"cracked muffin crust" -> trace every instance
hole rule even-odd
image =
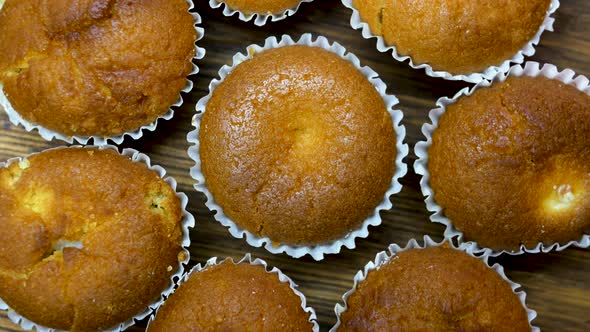
[[[0,82],[7,97],[14,109],[26,120],[65,135],[100,136],[116,136],[148,124],[167,112],[186,84],[186,76],[194,69],[191,61],[195,53],[196,32],[194,26],[195,22],[188,10],[188,3],[183,0],[7,0],[0,12]]]
[[[123,322],[147,308],[170,285],[170,278],[183,258],[181,221],[182,212],[179,200],[170,186],[144,164],[135,163],[113,151],[81,148],[68,148],[42,152],[0,170],[0,288],[0,298],[19,314],[40,325],[62,330],[83,331],[106,329]]]
[[[428,168],[435,201],[443,208],[445,214],[468,241],[476,241],[479,245],[497,250],[518,250],[522,244],[529,249],[540,243],[547,245],[577,240],[590,232],[590,96],[569,85],[542,77],[509,77],[504,83],[497,82],[488,88],[482,88],[448,106],[433,134],[428,160]]]
[[[396,151],[396,143],[392,120],[383,100],[372,84],[349,62],[321,48],[305,46],[288,46],[265,51],[238,65],[214,90],[202,118],[199,135],[201,167],[209,190],[226,215],[239,226],[258,236],[270,238],[275,244],[310,245],[326,243],[343,237],[352,230],[359,228],[382,200],[392,180]]]
[[[395,46],[398,54],[410,56],[415,64],[429,64],[434,70],[448,72],[455,75],[479,72],[490,66],[497,65],[512,57],[534,37],[545,19],[551,0],[504,0],[500,1],[478,0],[460,0],[456,1],[438,0],[413,1],[409,0],[388,1],[382,0],[352,0],[353,5],[359,12],[361,19],[368,24],[373,34],[383,37],[386,45]]]
[[[497,273],[481,261],[461,251],[444,246],[428,247],[424,249],[413,249],[400,252],[378,268],[369,272],[365,280],[359,283],[356,289],[347,300],[347,310],[342,313],[339,331],[486,331],[531,331],[525,308],[509,284]]]
[[[188,280],[179,286],[158,311],[155,318],[148,327],[148,332],[167,331],[299,331],[313,331],[313,326],[308,313],[303,310],[301,300],[292,290],[288,283],[280,281],[277,274],[267,272],[263,266],[245,263],[235,264],[228,259],[221,263],[191,274]]]
[[[301,0],[218,0],[223,3],[224,3],[232,9],[237,10],[246,14],[258,14],[265,15],[280,14],[286,11],[286,10],[295,8],[299,4]]]

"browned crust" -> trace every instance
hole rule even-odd
[[[409,55],[415,64],[427,63],[435,70],[447,71],[453,74],[468,74],[481,71],[490,66],[499,64],[513,56],[531,40],[540,28],[550,4],[551,0],[532,0],[528,1],[514,0],[488,1],[480,0],[458,1],[436,0],[415,1],[407,0],[390,1],[378,0],[353,0],[353,4],[358,10],[362,20],[368,23],[373,33],[384,37],[386,44],[395,46],[399,55]]]
[[[260,14],[262,15],[281,14],[287,10],[295,8],[302,0],[219,0],[219,1],[227,4],[231,9],[239,11],[245,14]]]
[[[381,97],[374,87],[352,64],[331,53],[319,48],[303,46],[292,46],[266,51],[239,65],[214,91],[201,122],[200,133],[200,155],[207,186],[227,216],[242,227],[259,236],[268,236],[276,243],[299,244],[320,244],[339,238],[359,227],[383,198],[393,176],[395,155],[395,136],[391,118]]]
[[[433,142],[429,152],[430,185],[433,189],[435,199],[456,227],[464,233],[467,240],[474,240],[483,246],[496,249],[517,250],[521,244],[531,248],[541,241],[546,244],[563,243],[579,239],[590,232],[590,96],[558,81],[544,78],[510,78],[504,83],[496,83],[491,87],[477,90],[472,96],[462,98],[456,103],[448,107],[433,135]],[[572,185],[575,198],[572,208],[553,212],[545,203],[555,190],[553,186]]]
[[[291,289],[289,284],[280,282],[277,275],[273,273],[267,273],[262,266],[254,266],[247,263],[234,264],[226,260],[224,263],[210,267],[203,271],[193,273],[187,282],[181,285],[159,310],[155,319],[150,325],[148,331],[152,332],[161,331],[307,331],[313,330],[313,324],[309,322],[309,314],[304,311],[301,305],[301,300]]]
[[[195,23],[188,11],[186,0],[52,0],[7,0],[0,13],[0,81],[4,86],[4,91],[15,110],[26,120],[66,135],[92,135],[111,136],[134,130],[153,121],[159,116],[166,113],[186,84],[186,77],[192,70],[191,60],[194,55],[194,43],[196,39]]]
[[[366,280],[360,283],[355,291],[347,300],[348,308],[342,315],[339,331],[504,331],[530,331],[527,314],[519,299],[513,292],[509,284],[481,261],[458,250],[440,247],[409,250],[399,253],[377,270],[370,271]]]
[[[142,163],[135,163],[113,151],[75,148],[46,151],[28,158],[28,163],[13,163],[9,167],[0,169],[0,233],[0,297],[18,313],[38,324],[63,330],[84,331],[109,328],[130,318],[145,309],[170,283],[170,276],[177,268],[182,239],[180,203],[172,188]],[[62,250],[56,247],[64,240],[81,242],[83,249],[68,247]]]

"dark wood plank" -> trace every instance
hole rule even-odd
[[[212,256],[239,258],[248,251],[266,260],[292,277],[309,299],[309,304],[316,309],[323,329],[327,330],[335,321],[333,309],[343,293],[351,287],[354,274],[380,251],[393,242],[404,244],[411,238],[421,238],[425,233],[437,239],[442,239],[443,227],[430,222],[419,187],[419,178],[411,169],[402,182],[404,186],[402,193],[392,198],[395,208],[383,214],[383,226],[372,228],[369,238],[357,241],[357,249],[330,256],[322,262],[315,262],[309,258],[296,260],[283,255],[272,255],[261,249],[251,248],[243,240],[233,239],[225,229],[216,222],[204,204],[204,196],[194,191],[188,169],[193,165],[186,155],[186,134],[191,128],[190,121],[196,101],[207,93],[208,85],[222,65],[231,62],[232,55],[252,43],[260,43],[269,35],[279,36],[286,33],[295,37],[307,32],[323,35],[340,43],[379,73],[389,86],[389,92],[397,95],[401,102],[399,106],[405,113],[405,123],[408,133],[407,140],[411,147],[422,138],[420,127],[427,119],[427,114],[439,97],[452,95],[468,84],[429,78],[421,70],[414,70],[393,60],[391,55],[379,53],[375,48],[375,41],[362,39],[360,32],[352,30],[349,25],[350,13],[339,1],[319,1],[309,4],[304,4],[297,15],[284,21],[260,27],[223,16],[220,11],[210,9],[205,1],[198,1],[197,10],[203,17],[206,34],[200,45],[207,49],[207,57],[198,63],[202,72],[194,77],[195,89],[185,97],[185,102],[171,121],[162,122],[156,132],[147,134],[138,142],[127,140],[122,146],[136,148],[150,155],[155,163],[162,165],[179,181],[179,189],[189,194],[190,209],[199,224],[192,233],[191,266]],[[523,285],[528,294],[528,304],[540,313],[534,324],[548,331],[586,331],[590,329],[590,250],[570,249],[563,252],[544,255],[526,255],[515,257],[502,257],[496,260],[505,265],[508,276]],[[533,60],[552,63],[561,68],[570,67],[579,74],[590,75],[590,2],[586,0],[564,0],[557,15],[556,32],[545,34]],[[59,142],[45,142],[35,133],[29,133],[10,124],[5,115],[0,113],[0,161],[63,144]],[[18,330],[0,311],[0,330]],[[415,158],[412,152],[406,161],[411,167]],[[142,322],[130,330],[142,330],[146,324]]]

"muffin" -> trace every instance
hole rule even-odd
[[[497,273],[480,260],[459,250],[452,249],[447,245],[400,251],[380,266],[368,272],[365,280],[361,281],[347,299],[347,309],[340,316],[338,331],[387,331],[391,330],[412,331],[531,331],[527,312],[520,299],[513,291],[510,284]]]
[[[311,321],[312,315],[302,308],[302,300],[290,286],[290,282],[280,281],[277,273],[268,273],[263,265],[254,265],[246,263],[235,264],[228,259],[217,265],[209,266],[202,270],[192,272],[179,287],[158,310],[155,319],[151,321],[148,327],[148,332],[167,331],[307,331],[317,330]]]
[[[182,246],[183,234],[181,222],[183,211],[174,190],[143,163],[135,163],[113,151],[84,148],[65,148],[42,152],[0,169],[0,244],[0,298],[19,314],[39,325],[61,330],[82,331],[101,330],[113,327],[128,320],[147,309],[171,283],[171,277],[179,268],[179,262],[187,259]]]
[[[367,23],[372,34],[383,38],[385,45],[395,47],[397,54],[410,57],[415,65],[428,64],[432,69],[457,75],[483,72],[487,67],[499,65],[513,56],[535,37],[545,19],[552,0],[508,0],[501,3],[482,0],[443,1],[439,0],[413,1],[406,0],[396,1],[352,0],[352,6],[358,11],[361,20]]]
[[[226,5],[230,8],[241,12],[247,15],[255,14],[266,15],[275,15],[280,14],[286,11],[286,10],[296,8],[302,0],[218,0]]]
[[[207,188],[229,219],[256,236],[269,238],[275,245],[308,246],[328,243],[341,238],[360,227],[383,199],[392,181],[396,156],[396,135],[393,129],[392,119],[382,97],[376,89],[353,64],[322,48],[302,45],[290,45],[266,50],[237,65],[225,79],[213,90],[200,123],[199,134],[200,164]]]
[[[240,20],[247,22],[254,19],[254,24],[260,26],[265,25],[268,20],[275,21],[281,20],[293,15],[298,9],[301,3],[314,1],[312,0],[211,0],[209,5],[213,8],[218,8],[223,6],[223,14],[226,16],[231,16],[237,13]]]
[[[0,82],[12,107],[27,121],[66,136],[114,136],[135,130],[154,121],[169,111],[170,106],[178,100],[180,91],[187,85],[186,76],[192,72],[196,38],[195,21],[189,11],[187,0],[116,1],[112,0],[61,0],[48,3],[31,0],[7,0],[0,12]]]
[[[496,250],[516,251],[522,246],[529,248],[541,243],[548,245],[576,240],[590,233],[590,96],[570,85],[543,77],[509,77],[503,82],[494,82],[491,87],[478,89],[470,96],[462,97],[447,107],[432,135],[432,144],[428,151],[429,183],[434,194],[434,201],[441,206],[445,214],[468,241],[476,241],[479,245]]]

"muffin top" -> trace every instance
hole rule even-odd
[[[147,308],[170,283],[170,278],[183,258],[180,202],[171,187],[143,163],[135,163],[113,151],[79,148],[70,148],[42,152],[0,170],[0,289],[0,298],[21,315],[38,324],[62,330],[83,331],[106,329],[123,322]]]
[[[157,117],[166,113],[186,84],[186,76],[194,69],[191,61],[195,51],[194,43],[196,39],[195,22],[189,11],[186,0],[58,0],[50,1],[28,0],[7,0],[0,12],[0,82],[13,108],[26,120],[65,135],[80,135],[115,136],[153,122]]]
[[[231,9],[239,11],[245,14],[258,14],[265,15],[280,14],[286,11],[286,10],[295,8],[302,0],[219,0],[219,1],[227,4]]]
[[[382,199],[393,177],[395,154],[395,136],[391,117],[381,97],[375,88],[352,64],[336,55],[320,48],[304,46],[288,46],[265,51],[238,65],[214,91],[202,119],[200,130],[200,149],[201,165],[207,186],[226,215],[240,226],[259,236],[267,236],[275,243],[298,245],[319,244],[340,238],[360,226]]]
[[[528,316],[521,302],[504,279],[481,261],[461,251],[445,247],[406,250],[397,254],[377,269],[369,272],[365,280],[360,283],[355,291],[347,300],[348,308],[341,316],[339,331],[386,331],[393,330],[405,331],[530,331]]]
[[[353,6],[358,10],[362,20],[368,23],[373,34],[383,37],[387,45],[395,46],[398,54],[410,56],[415,64],[429,64],[434,70],[449,72],[454,75],[480,72],[491,65],[498,65],[513,56],[529,42],[538,31],[546,15],[551,0],[504,0],[500,1],[478,0],[426,0],[418,1],[408,0],[388,1],[366,0],[353,0]]]
[[[247,263],[235,264],[227,260],[220,264],[208,267],[204,270],[192,273],[187,281],[182,284],[167,300],[157,313],[155,318],[148,327],[148,332],[166,331],[312,331],[313,325],[309,320],[309,314],[303,310],[301,300],[292,290],[288,283],[279,281],[277,274],[267,272],[263,266],[255,266]]]
[[[498,250],[518,250],[521,244],[531,248],[541,242],[546,244],[563,243],[580,239],[582,235],[590,233],[590,96],[571,86],[547,78],[510,77],[503,83],[495,83],[489,88],[483,88],[447,107],[433,135],[433,141],[429,151],[428,168],[435,201],[441,206],[456,228],[464,233],[466,240],[474,240],[483,246]]]

